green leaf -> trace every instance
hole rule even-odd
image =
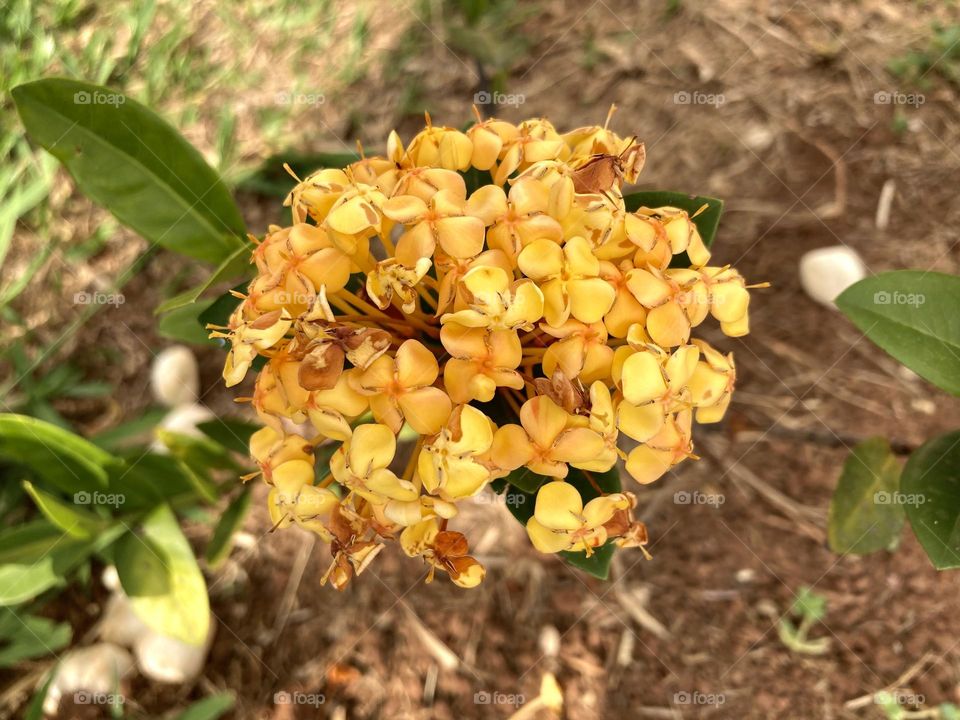
[[[59,623],[44,617],[22,614],[10,608],[0,608],[0,668],[9,668],[22,660],[41,657],[55,653],[70,643],[72,636],[72,629],[68,623]]]
[[[107,468],[116,462],[114,457],[92,443],[62,428],[47,422],[16,414],[0,414],[0,459],[19,464],[30,470],[32,474],[69,494],[107,487]]]
[[[836,300],[837,307],[871,340],[903,364],[937,386],[955,395],[960,394],[960,278],[940,273],[906,270],[885,273],[859,281],[842,293]]]
[[[249,508],[251,500],[250,487],[245,487],[242,491],[229,505],[224,512],[214,532],[206,551],[206,559],[209,567],[216,567],[228,557],[232,548],[234,534],[242,525]]]
[[[211,696],[197,702],[192,705],[185,711],[176,717],[175,720],[216,720],[228,711],[234,707],[235,699],[233,695],[229,693],[223,693],[217,695]]]
[[[712,247],[723,210],[724,204],[722,200],[710,197],[689,195],[684,193],[667,191],[642,191],[624,195],[625,208],[631,212],[643,207],[654,209],[662,207],[675,207],[686,211],[694,222],[706,247]],[[674,258],[670,265],[676,267],[690,267],[690,261],[685,251]]]
[[[115,551],[115,562],[123,589],[130,598],[134,610],[140,619],[156,631],[194,645],[201,645],[205,640],[209,631],[210,611],[206,585],[191,548],[180,528],[176,517],[168,505],[161,505],[149,514],[142,522],[142,534],[128,533],[118,542]]]
[[[519,487],[500,481],[494,487],[504,494],[507,507],[513,516],[524,526],[535,512],[536,490],[545,482],[553,479],[529,473],[523,473],[521,468],[506,479],[520,479],[520,483],[535,489],[529,492]],[[571,467],[565,480],[578,489],[585,505],[592,499],[601,495],[597,488],[604,494],[620,492],[622,488],[619,471],[616,467],[604,473],[589,472]],[[568,563],[602,580],[608,579],[610,565],[616,547],[610,542],[593,551],[589,557],[583,552],[560,552],[560,556]]]
[[[16,605],[32,599],[51,588],[64,585],[68,574],[89,558],[94,553],[110,545],[119,534],[120,529],[109,527],[92,540],[75,539],[43,520],[20,526],[15,531],[0,533],[0,606]]]
[[[106,523],[99,517],[91,513],[81,510],[74,504],[70,504],[58,497],[37,488],[28,481],[24,481],[23,486],[43,515],[54,525],[69,535],[82,539],[94,537],[105,527]]]
[[[218,418],[196,425],[198,429],[210,438],[229,450],[245,456],[249,454],[249,441],[253,433],[260,429],[261,425],[234,418]]]
[[[162,337],[179,342],[198,345],[205,345],[211,342],[208,331],[200,321],[200,315],[205,311],[215,302],[215,298],[211,298],[178,307],[160,316],[158,324],[158,332]]]
[[[908,461],[902,474],[901,487],[907,515],[914,532],[934,566],[940,570],[960,567],[960,431],[955,431],[929,441],[915,451]]]
[[[828,540],[831,550],[836,553],[866,554],[892,547],[898,540],[904,521],[904,510],[899,501],[900,467],[886,440],[877,436],[858,444],[847,458],[832,499],[828,519]]]
[[[204,474],[212,470],[228,469],[237,472],[242,471],[229,451],[221,444],[206,437],[198,437],[165,430],[157,430],[156,435],[174,457],[183,462],[193,470],[198,473]]]
[[[147,510],[174,497],[186,494],[196,494],[193,482],[184,471],[182,462],[170,455],[162,455],[151,452],[144,454],[141,448],[132,450],[127,463],[111,473],[110,479],[109,492],[121,499],[124,510],[130,512]]]
[[[204,261],[221,262],[242,244],[245,233],[243,218],[218,174],[204,160],[202,156],[168,123],[141,104],[118,92],[85,82],[50,77],[21,85],[10,91],[27,133],[65,165],[81,189],[92,199],[151,242]]]
[[[201,284],[169,299],[156,308],[155,313],[161,315],[191,304],[196,303],[203,294],[214,285],[224,281],[252,274],[251,255],[253,248],[249,243],[245,243],[225,258],[212,274]]]

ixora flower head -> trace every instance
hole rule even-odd
[[[649,206],[622,194],[622,184],[636,180],[645,159],[643,144],[600,126],[562,133],[544,118],[515,124],[481,117],[466,131],[428,124],[407,146],[392,132],[383,157],[362,157],[345,168],[324,168],[298,182],[287,199],[294,220],[290,228],[271,227],[252,254],[257,273],[226,326],[212,329],[231,343],[223,377],[232,387],[261,359],[252,402],[265,427],[251,440],[251,451],[269,491],[269,512],[277,529],[297,525],[330,543],[332,562],[322,579],[341,589],[394,539],[406,555],[423,559],[431,579],[439,569],[461,587],[474,587],[485,573],[456,524],[462,503],[487,489],[521,488],[531,496],[523,519],[533,547],[544,553],[580,553],[588,559],[604,545],[644,548],[647,528],[632,518],[637,499],[628,489],[598,483],[593,474],[615,475],[618,459],[637,483],[650,483],[693,454],[692,423],[720,421],[736,384],[733,359],[690,335],[711,316],[729,337],[748,333],[749,286],[735,269],[710,264],[709,240],[697,226],[702,207]]]

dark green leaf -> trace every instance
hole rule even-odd
[[[86,440],[62,428],[46,422],[25,416],[12,414],[0,414],[0,459],[23,465],[36,478],[41,479],[70,494],[107,487],[107,469],[117,462],[113,456]]]
[[[706,247],[710,248],[713,244],[723,210],[724,203],[720,199],[703,196],[696,196],[678,192],[664,191],[640,191],[623,196],[626,208],[630,213],[642,207],[653,208],[674,207],[684,210],[689,214],[695,224]],[[672,267],[690,267],[690,261],[685,252],[673,258]],[[706,209],[700,212],[705,205]]]
[[[241,492],[229,505],[224,512],[214,532],[206,551],[206,560],[211,567],[215,567],[228,557],[232,548],[234,534],[242,525],[249,508],[251,499],[250,487],[246,487]]]
[[[209,332],[200,321],[200,315],[214,303],[215,299],[211,298],[180,306],[160,316],[158,324],[158,331],[161,336],[168,339],[189,344],[204,345],[210,343]]]
[[[239,454],[246,456],[249,452],[249,441],[252,434],[260,429],[261,425],[234,418],[217,418],[197,425],[197,429],[226,448]]]
[[[115,216],[150,241],[194,258],[219,263],[241,245],[245,232],[244,221],[221,179],[202,157],[172,126],[138,102],[110,89],[75,80],[51,78],[27,83],[11,90],[22,121],[32,139],[49,151],[65,165],[83,191]]]
[[[886,440],[876,437],[858,444],[846,460],[831,502],[828,521],[828,539],[830,547],[836,553],[865,554],[892,547],[898,540],[904,520],[904,510],[899,501],[900,467]]]
[[[109,492],[121,499],[124,511],[133,512],[149,509],[176,496],[195,493],[191,479],[183,471],[182,462],[169,455],[162,455],[137,448],[131,451],[126,463],[111,474],[109,482]]]
[[[116,563],[121,583],[138,617],[157,632],[177,638],[189,644],[199,645],[205,641],[209,629],[210,611],[206,586],[190,545],[181,531],[176,517],[168,506],[161,505],[149,514],[142,522],[142,535],[129,532],[117,546]]]
[[[927,442],[912,454],[903,471],[901,483],[902,498],[913,530],[934,566],[940,570],[960,567],[960,431],[955,431]]]
[[[72,637],[72,630],[68,623],[57,623],[47,618],[31,615],[8,608],[0,608],[0,668],[11,667],[22,660],[41,657],[55,653],[69,644]]]
[[[163,430],[158,430],[157,435],[173,456],[184,463],[197,473],[204,474],[213,471],[228,469],[240,473],[240,468],[228,449],[219,443],[207,437],[199,437]]]
[[[91,436],[90,441],[109,452],[115,452],[138,441],[144,444],[151,439],[152,431],[169,411],[167,408],[150,408],[141,415],[131,420]]]
[[[249,243],[245,243],[224,259],[215,271],[207,277],[205,282],[178,295],[169,299],[156,308],[156,314],[164,314],[185,306],[196,303],[203,294],[214,285],[224,281],[231,280],[250,275],[254,269],[251,263],[251,255],[253,248]],[[200,314],[202,310],[195,314]]]
[[[884,273],[862,280],[845,290],[836,300],[837,307],[871,340],[899,361],[935,385],[955,395],[960,394],[960,278],[940,273],[907,270]]]

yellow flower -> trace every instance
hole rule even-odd
[[[351,421],[366,412],[369,406],[368,398],[355,390],[357,378],[362,371],[358,369],[351,369],[341,374],[332,388],[310,392],[305,409],[311,424],[320,435],[334,440],[343,441],[351,436]]]
[[[590,553],[605,543],[646,552],[647,528],[632,518],[637,499],[628,490],[583,502],[581,473],[610,471],[623,459],[628,473],[641,484],[654,481],[693,453],[692,422],[718,422],[730,404],[736,374],[733,359],[691,335],[712,316],[728,336],[747,333],[750,286],[734,268],[713,265],[697,226],[699,212],[673,207],[627,209],[623,184],[638,179],[646,149],[637,138],[618,135],[608,125],[583,127],[561,135],[545,118],[512,123],[481,117],[475,107],[476,122],[465,131],[427,124],[406,147],[397,132],[390,132],[383,156],[365,155],[341,168],[322,169],[299,180],[286,200],[293,218],[291,227],[271,226],[252,254],[255,275],[225,327],[211,326],[212,336],[230,340],[223,376],[230,386],[239,383],[256,360],[262,361],[249,402],[265,427],[251,437],[250,449],[263,481],[267,484],[269,513],[277,528],[298,525],[329,543],[332,561],[320,580],[341,590],[391,542],[428,564],[430,580],[439,569],[461,587],[475,587],[485,576],[462,533],[448,526],[464,519],[459,506],[496,479],[520,483],[514,471],[551,479],[539,491],[527,531],[536,550]],[[325,442],[339,442],[329,462],[331,476],[317,482],[315,464]],[[492,182],[474,187],[488,172]],[[635,443],[627,454],[619,444]]]
[[[366,499],[378,505],[386,505],[389,501],[408,502],[419,498],[419,491],[411,482],[397,477],[388,467],[393,460],[396,450],[396,439],[389,427],[379,424],[365,424],[357,427],[350,438],[331,456],[330,469],[337,482]]]
[[[352,263],[349,256],[336,247],[322,228],[302,223],[284,229],[275,228],[254,251],[254,259],[261,274],[249,292],[255,299],[253,303],[258,310],[263,312],[284,308],[295,316],[306,310],[318,290],[323,287],[329,292],[336,292],[344,287],[350,275]]]
[[[454,323],[469,328],[485,328],[496,330],[530,329],[543,315],[544,301],[543,294],[531,280],[511,283],[508,275],[502,268],[490,266],[478,266],[466,273],[461,282],[466,295],[465,303],[470,307],[453,313],[447,313],[441,317],[441,324]]]
[[[432,434],[437,432],[450,415],[452,404],[448,396],[440,389],[433,386],[439,376],[439,366],[435,355],[417,340],[406,340],[397,350],[394,357],[382,356],[373,362],[355,381],[357,390],[369,397],[370,407],[377,421],[385,424],[395,433],[399,433],[405,420],[418,434]]]
[[[661,431],[670,413],[689,405],[689,392],[687,384],[695,371],[699,357],[699,349],[693,345],[679,347],[669,356],[664,350],[646,348],[636,351],[626,347],[615,357],[613,375],[622,389],[623,399],[618,406],[618,424],[621,431],[636,441],[647,442]]]
[[[432,265],[429,257],[420,257],[411,268],[401,263],[395,258],[389,258],[378,263],[374,269],[367,276],[366,287],[367,293],[380,309],[386,309],[394,298],[398,298],[402,311],[408,315],[414,312],[418,298],[416,287],[427,273]]]
[[[689,380],[689,385],[692,404],[697,408],[696,421],[704,424],[718,422],[722,419],[730,402],[735,382],[735,368],[732,353],[725,356],[701,340],[695,339],[691,341],[700,349],[702,356]]]
[[[435,127],[431,124],[430,115],[426,114],[427,127],[415,136],[407,149],[407,154],[414,165],[421,166],[439,167],[450,170],[466,170],[470,165],[473,149],[473,144],[469,137],[460,131],[447,127]]]
[[[522,170],[536,162],[555,159],[567,154],[567,148],[563,140],[550,122],[544,119],[534,119],[522,122],[517,129],[517,134],[504,143],[500,155],[500,163],[495,168],[493,175],[494,183],[501,186],[505,184],[508,178],[517,170]]]
[[[691,433],[692,413],[687,409],[668,417],[658,432],[629,453],[625,468],[638,483],[647,484],[657,480],[672,467],[692,455]],[[621,421],[621,428],[626,433]]]
[[[464,259],[453,258],[440,252],[435,255],[435,262],[440,278],[438,293],[436,316],[440,317],[452,302],[457,301],[459,306],[465,306],[467,298],[466,290],[460,282],[464,275],[473,268],[482,266],[497,267],[501,269],[509,276],[514,271],[510,260],[502,250],[487,250],[474,258]]]
[[[527,523],[527,532],[534,547],[542,553],[554,553],[562,551],[584,552],[589,556],[593,550],[607,542],[608,535],[604,525],[612,519],[617,510],[625,509],[630,506],[630,501],[624,494],[618,493],[596,497],[584,505],[581,497],[575,486],[563,481],[551,481],[542,486],[537,493],[534,515]]]
[[[454,501],[477,494],[491,478],[490,470],[478,461],[478,457],[488,452],[493,441],[493,427],[490,421],[483,413],[469,405],[459,405],[451,414],[448,422],[435,438],[422,447],[418,460],[418,474],[426,491],[448,501]]]
[[[608,332],[615,337],[621,338],[626,336],[630,327],[635,324],[645,325],[647,314],[646,308],[635,298],[628,288],[626,275],[622,269],[611,262],[606,261],[601,263],[600,270],[600,276],[615,290],[615,299],[609,311],[605,314],[603,321]],[[627,273],[631,268],[629,263],[625,263]]]
[[[492,186],[481,194],[478,190],[470,208],[471,213],[482,218],[489,227],[487,234],[487,243],[490,248],[502,250],[513,260],[524,246],[535,240],[550,240],[560,243],[563,238],[563,230],[559,222],[548,214],[550,203],[550,191],[544,183],[532,178],[521,178],[513,183],[507,196],[498,186]]]
[[[466,133],[472,143],[472,153],[470,163],[473,167],[479,170],[489,170],[493,168],[502,151],[504,144],[513,142],[519,135],[518,129],[512,124],[493,118],[482,120],[475,106],[474,111],[478,121],[470,127]]]
[[[224,367],[223,376],[228,387],[238,384],[243,380],[258,352],[263,352],[278,344],[284,337],[292,325],[292,320],[287,310],[274,310],[247,322],[240,320],[229,333],[213,332],[212,337],[228,337],[232,344]],[[235,321],[231,319],[232,326]]]
[[[543,356],[542,366],[545,375],[551,377],[558,366],[568,378],[579,378],[580,382],[587,384],[610,377],[614,351],[607,343],[607,332],[603,323],[597,322],[589,325],[572,319],[557,327],[541,326],[546,335],[559,339],[548,346]]]
[[[592,253],[588,242],[583,237],[572,237],[561,247],[550,240],[537,240],[524,247],[517,259],[520,270],[527,276],[538,282],[544,297],[544,315],[548,324],[555,327],[562,325],[571,316],[584,323],[597,323],[611,309],[615,298],[615,291],[606,281],[599,277],[600,263]]]
[[[471,258],[483,251],[485,226],[483,220],[466,213],[466,202],[452,190],[440,190],[427,202],[414,195],[395,196],[386,201],[383,207],[384,215],[406,226],[406,230],[397,242],[395,259],[409,267],[415,267],[420,259],[432,257],[437,246],[441,247],[445,253],[455,258]]]
[[[440,337],[444,347],[451,356],[444,368],[444,386],[453,403],[468,403],[474,400],[488,402],[494,398],[497,388],[502,387],[520,389],[524,388],[524,380],[516,370],[522,359],[522,347],[516,331],[508,330],[489,331],[484,328],[466,328],[453,322],[443,326]]]
[[[586,427],[571,427],[572,417],[550,398],[545,396],[537,396],[524,403],[520,413],[520,425],[508,424],[501,427],[496,431],[490,457],[497,466],[510,471],[525,466],[535,474],[564,478],[568,472],[568,464],[577,467],[590,463],[603,452],[604,441],[597,433]]]

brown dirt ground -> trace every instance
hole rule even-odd
[[[613,583],[601,583],[533,551],[503,506],[477,503],[466,516],[489,572],[481,589],[465,593],[445,582],[422,584],[423,568],[391,551],[342,595],[318,584],[328,559],[297,531],[269,534],[265,511],[253,512],[246,529],[256,541],[212,580],[218,635],[201,681],[175,692],[139,681],[130,695],[151,715],[219,687],[239,693],[235,718],[506,718],[513,708],[474,703],[476,692],[535,695],[544,670],[555,671],[565,696],[565,718],[882,718],[874,706],[844,707],[846,702],[885,687],[913,669],[902,689],[925,697],[927,706],[960,701],[959,576],[935,572],[908,530],[897,552],[839,559],[825,547],[825,511],[848,445],[874,434],[886,435],[907,448],[959,424],[959,406],[876,350],[841,316],[808,300],[798,285],[796,262],[807,249],[842,243],[858,249],[873,272],[912,266],[957,273],[955,181],[958,169],[957,90],[931,72],[923,107],[904,106],[905,131],[893,131],[894,107],[872,102],[876,90],[903,90],[884,68],[891,58],[924,41],[933,20],[958,21],[953,6],[927,3],[732,0],[684,4],[676,15],[665,17],[662,3],[598,0],[589,2],[542,2],[524,28],[532,48],[511,70],[507,92],[525,94],[525,104],[501,113],[509,119],[545,114],[565,129],[602,120],[610,103],[621,106],[614,125],[646,140],[649,160],[640,186],[682,189],[729,199],[714,256],[773,288],[754,294],[752,335],[736,342],[708,332],[708,340],[736,352],[740,378],[731,413],[720,427],[698,429],[700,461],[687,463],[652,488],[634,488],[651,534],[653,560],[622,554]],[[396,113],[402,88],[385,75],[385,61],[305,123],[311,149],[338,149],[337,138],[351,145],[356,126],[371,148],[394,126],[408,137],[421,120]],[[163,269],[158,261],[129,290],[126,321],[144,347],[102,313],[82,335],[80,345],[108,344],[129,354],[121,386],[142,393],[149,348],[159,346],[149,313]],[[439,38],[429,40],[404,66],[421,84],[422,103],[438,121],[454,125],[466,117],[477,86],[471,63],[459,63]],[[803,584],[828,598],[828,615],[812,634],[832,641],[827,655],[793,655],[777,639],[776,622]],[[394,47],[401,32],[423,31],[417,8],[397,5],[374,27],[372,54]],[[873,224],[880,188],[890,178],[897,183],[890,227],[878,231]],[[317,709],[272,704],[275,691],[323,693],[327,701]],[[674,104],[675,91],[724,93],[720,107]],[[721,506],[674,504],[677,489],[721,493]],[[542,657],[540,638],[545,626],[560,631],[560,657]],[[722,705],[677,704],[675,693],[723,694]],[[76,591],[88,624],[95,604],[88,591]],[[588,43],[600,53],[601,61],[589,71],[582,64]],[[218,357],[205,355],[205,379],[215,385]],[[667,629],[657,634],[635,619],[646,612]],[[458,660],[456,670],[441,669],[447,651]],[[250,208],[254,224],[263,224],[263,208]],[[213,405],[226,406],[228,396],[215,390]]]

